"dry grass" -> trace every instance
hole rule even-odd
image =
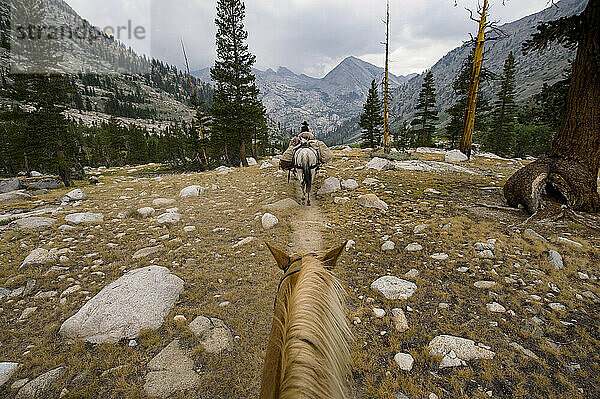
[[[501,191],[482,189],[501,184],[520,165],[499,160],[478,159],[467,165],[480,174],[438,174],[404,171],[379,172],[353,169],[369,161],[365,154],[354,150],[321,172],[320,181],[327,175],[356,179],[360,183],[367,177],[378,177],[380,184],[342,193],[353,198],[372,191],[391,206],[387,213],[359,207],[354,200],[337,206],[329,196],[319,201],[330,227],[324,234],[325,244],[331,246],[345,239],[356,240],[356,248],[343,256],[335,272],[342,280],[349,294],[349,318],[360,317],[363,323],[352,326],[357,341],[353,351],[353,391],[356,398],[394,398],[398,390],[415,399],[434,392],[441,398],[487,398],[488,390],[497,398],[584,398],[600,396],[600,338],[597,317],[599,305],[574,295],[588,290],[600,296],[598,280],[580,280],[577,271],[598,276],[599,232],[572,222],[532,222],[531,227],[552,241],[544,245],[524,238],[516,226],[527,218],[524,214],[473,206],[477,203],[502,205]],[[15,288],[34,278],[37,285],[29,296],[0,300],[0,361],[18,361],[23,365],[0,393],[0,398],[11,398],[16,393],[7,388],[18,378],[32,378],[56,366],[66,366],[67,372],[56,385],[57,392],[66,387],[71,398],[142,398],[147,362],[176,337],[188,347],[202,380],[198,392],[182,392],[176,398],[255,398],[258,394],[263,357],[271,321],[273,300],[280,274],[261,240],[267,239],[283,249],[289,244],[291,212],[275,212],[282,223],[268,232],[260,227],[261,206],[288,196],[294,189],[271,169],[250,168],[219,177],[215,172],[171,176],[158,167],[105,170],[99,186],[80,185],[89,197],[78,208],[65,207],[55,216],[62,225],[66,212],[103,212],[106,221],[99,226],[80,226],[71,231],[21,232],[0,231],[0,287]],[[143,332],[132,349],[124,342],[102,345],[65,342],[58,334],[59,325],[108,283],[127,271],[151,264],[165,266],[185,281],[184,291],[160,330]],[[466,367],[438,370],[439,359],[428,355],[427,344],[437,334],[458,335],[488,344],[496,353],[494,360],[470,361]],[[208,355],[187,327],[172,320],[179,313],[190,321],[199,314],[223,319],[238,337],[231,353]],[[413,280],[419,288],[413,297],[405,301],[389,301],[369,289],[371,282],[382,275],[392,274],[401,277],[413,267],[421,272]],[[155,224],[152,219],[120,218],[116,215],[150,205],[155,197],[175,198],[184,222],[169,228]],[[46,275],[47,268],[19,271],[18,266],[30,251],[37,248],[69,248],[67,270]],[[376,320],[371,308],[382,307],[390,314],[393,307],[403,307],[411,328],[403,333],[396,332],[388,316]],[[0,205],[0,212],[17,207],[25,212],[60,199],[68,190],[55,190],[33,202]],[[476,259],[473,243],[490,239],[497,239],[494,261]],[[403,373],[392,360],[395,352],[410,352],[415,359],[413,371]],[[555,272],[546,261],[544,251],[556,248],[565,258],[565,270]],[[136,250],[161,243],[166,247],[154,257],[135,261],[130,257]],[[197,198],[178,199],[180,189],[195,183],[209,188]],[[484,305],[495,300],[516,313],[490,314]],[[565,233],[585,246],[579,249],[556,243],[556,237]],[[529,359],[508,345],[514,341],[537,354],[539,360]],[[65,304],[59,304],[60,293],[78,283],[82,289],[68,297]],[[384,234],[397,243],[397,251],[381,252]],[[473,287],[476,280],[494,280],[498,284],[490,291]],[[231,245],[249,235],[259,239],[234,251]],[[53,290],[59,294],[53,299],[34,299],[33,294]],[[406,253],[403,248],[414,241],[425,247],[418,253]],[[24,307],[39,307],[26,321],[18,321]],[[450,259],[437,262],[428,256],[436,252],[446,252]],[[548,308],[550,301],[565,304],[565,313]],[[428,224],[424,234],[413,234],[414,225]],[[441,160],[439,155],[419,154],[420,159]],[[184,233],[183,226],[196,225],[195,233]],[[570,363],[580,364],[580,370],[568,371]],[[429,187],[442,192],[438,195],[423,192]],[[197,266],[186,265],[187,259],[197,259]],[[466,274],[455,270],[463,266],[470,268]],[[231,301],[231,306],[219,307],[221,301]],[[540,326],[532,321],[534,316],[544,321]],[[448,310],[439,308],[441,302],[449,304]],[[150,180],[160,173],[162,181]]]

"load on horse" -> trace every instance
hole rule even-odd
[[[331,160],[333,156],[331,152],[323,142],[316,140],[313,134],[311,133],[307,122],[304,122],[299,136],[292,139],[289,147],[284,153],[280,162],[280,167],[285,170],[288,170],[291,175],[292,172],[297,176],[302,188],[302,202],[306,201],[307,206],[311,204],[310,199],[310,194],[313,180],[317,172],[321,165]]]

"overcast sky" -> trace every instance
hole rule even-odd
[[[249,35],[248,41],[251,52],[257,56],[256,68],[263,69],[285,66],[297,73],[305,73],[310,76],[322,77],[345,57],[353,55],[379,66],[383,66],[385,48],[380,43],[385,40],[385,0],[247,0],[245,25]],[[179,39],[184,38],[192,70],[212,66],[216,57],[214,39],[215,29],[216,0],[105,0],[101,2],[86,0],[66,0],[80,15],[99,27],[126,25],[130,19],[133,27],[142,26],[149,32],[145,40],[123,40],[134,47],[137,51],[182,67],[184,63]],[[477,25],[470,20],[465,7],[474,8],[477,0],[458,0],[459,5],[454,8],[454,0],[391,0],[391,71],[397,75],[423,72],[448,52],[469,38],[468,33],[477,31]],[[503,7],[500,0],[491,0],[491,18],[506,23],[542,10],[547,6],[547,0],[507,0]]]

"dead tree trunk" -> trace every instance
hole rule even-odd
[[[510,206],[523,205],[528,212],[533,213],[537,211],[540,204],[540,197],[546,188],[549,194],[559,194],[569,207],[575,210],[587,212],[600,212],[600,197],[598,193],[597,179],[600,165],[600,0],[590,0],[582,15],[585,30],[579,40],[577,55],[573,67],[572,79],[567,99],[567,105],[565,117],[548,157],[536,161],[515,173],[504,186],[504,194]]]

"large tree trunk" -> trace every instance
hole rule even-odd
[[[540,204],[540,196],[547,187],[550,194],[559,194],[572,209],[587,212],[600,212],[600,197],[598,193],[597,179],[600,165],[600,0],[590,0],[582,15],[585,30],[578,44],[577,56],[573,66],[572,78],[567,100],[566,114],[560,130],[554,141],[548,157],[534,162],[517,172],[509,179],[504,188],[504,194],[510,206],[523,205],[528,212],[533,213],[537,211]]]
[[[244,141],[242,141],[240,147],[240,154],[241,162],[243,167],[248,167],[249,165],[247,160],[246,151],[246,146]]]

